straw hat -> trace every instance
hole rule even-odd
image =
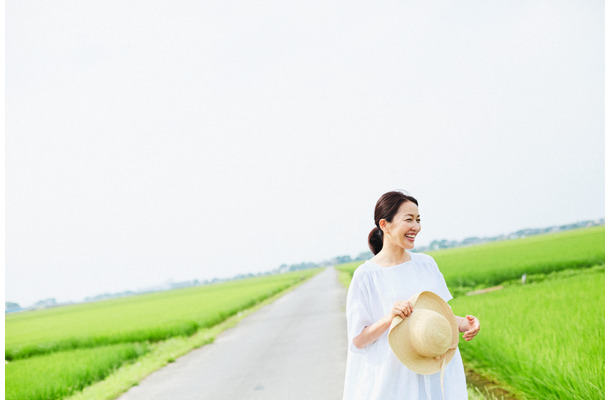
[[[408,299],[414,309],[411,315],[404,319],[398,315],[393,319],[388,336],[389,345],[396,356],[404,365],[416,373],[428,375],[441,371],[447,365],[454,355],[458,346],[459,334],[458,326],[454,315],[450,307],[441,297],[430,291],[423,291]]]

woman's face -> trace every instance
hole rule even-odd
[[[415,245],[415,237],[421,231],[420,218],[417,205],[413,202],[407,201],[402,204],[397,212],[391,222],[383,220],[380,221],[380,225],[384,231],[384,246],[387,239],[390,243],[405,249],[413,249]],[[385,224],[381,223],[385,221]]]

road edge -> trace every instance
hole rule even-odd
[[[322,272],[325,268],[320,268],[315,273],[303,280],[268,298],[212,327],[199,330],[194,335],[187,337],[176,337],[157,343],[151,344],[152,350],[133,362],[123,365],[104,379],[88,386],[64,400],[114,400],[134,386],[138,385],[147,376],[173,362],[180,357],[186,355],[191,351],[213,342],[218,334],[237,325],[242,320],[253,313],[270,304],[307,282],[315,276]]]

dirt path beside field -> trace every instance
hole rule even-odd
[[[194,399],[339,399],[342,395],[347,349],[346,337],[345,306],[346,289],[340,284],[333,268],[328,268],[276,301],[246,318],[235,327],[220,334],[214,343],[193,351],[144,379],[140,384],[121,396],[119,400]]]

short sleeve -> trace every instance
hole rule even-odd
[[[368,293],[364,290],[360,281],[356,279],[353,279],[349,286],[346,303],[346,308],[347,326],[349,345],[349,350],[358,353],[365,353],[367,348],[360,349],[355,346],[353,342],[354,338],[359,335],[366,326],[369,326],[373,323],[369,309],[369,298]]]
[[[453,298],[448,288],[444,277],[434,259],[431,256],[430,259],[434,268],[434,273],[436,274],[436,278],[437,282],[435,283],[437,287],[437,293],[445,302],[449,302]]]

